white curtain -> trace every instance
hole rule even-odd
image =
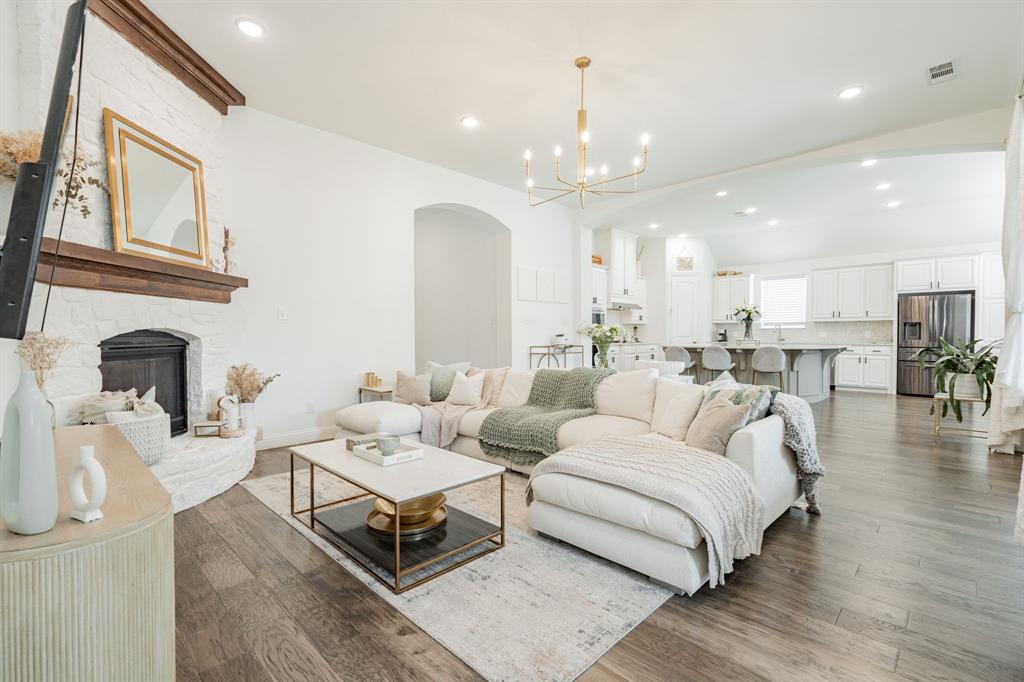
[[[1006,186],[1002,243],[1002,258],[1006,285],[1005,296],[1007,318],[1004,338],[997,367],[990,418],[989,444],[1004,452],[1013,452],[1015,447],[1024,446],[1024,327],[1024,137],[1022,133],[1022,100],[1016,98],[1006,156]],[[1024,472],[1022,472],[1022,484],[1018,494],[1018,504],[1014,538],[1024,545]]]

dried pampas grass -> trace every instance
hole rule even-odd
[[[37,385],[42,391],[48,373],[55,367],[61,355],[73,342],[65,337],[48,337],[40,333],[36,333],[26,337],[17,343],[17,353],[26,364],[34,373]]]
[[[40,131],[22,131],[13,133],[0,133],[0,177],[16,180],[19,163],[38,161],[40,152],[42,136]]]
[[[253,403],[256,399],[280,374],[264,375],[255,368],[247,363],[241,363],[230,367],[227,372],[226,393],[237,396],[240,403]]]

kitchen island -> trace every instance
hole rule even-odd
[[[785,375],[785,391],[799,396],[810,402],[818,402],[830,398],[831,368],[835,358],[848,347],[840,344],[786,343],[778,344],[766,343],[758,344],[731,342],[717,344],[708,343],[678,344],[688,350],[696,363],[695,369],[701,369],[701,351],[711,345],[719,345],[727,349],[736,364],[732,374],[740,381],[752,381],[752,372],[750,366],[750,357],[756,349],[762,346],[773,345],[781,348],[787,357],[787,369]],[[764,379],[770,379],[770,375]]]

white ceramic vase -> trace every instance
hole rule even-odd
[[[54,528],[58,510],[57,482],[50,406],[37,385],[34,372],[23,368],[18,386],[7,406],[4,418],[2,440],[0,444],[0,517],[9,531],[26,535],[42,533]]]
[[[238,405],[240,419],[242,428],[247,430],[256,428],[255,403],[248,403],[240,402]]]

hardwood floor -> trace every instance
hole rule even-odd
[[[624,638],[582,676],[582,680],[1024,680],[1024,547],[1012,543],[1012,527],[1022,458],[987,454],[982,440],[951,436],[933,441],[925,399],[842,392],[814,406],[820,450],[829,472],[821,485],[821,518],[792,509],[767,531],[761,556],[742,561],[724,586],[689,597],[673,597]],[[181,680],[478,679],[472,671],[237,485],[223,495],[175,516],[178,672]],[[285,451],[260,452],[252,478],[287,470]]]

